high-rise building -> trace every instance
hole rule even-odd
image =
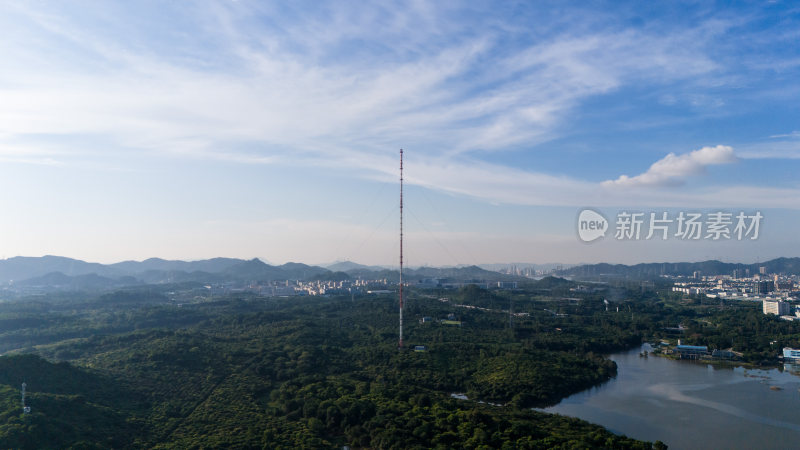
[[[764,300],[762,306],[763,310],[763,314],[773,314],[781,316],[790,314],[791,307],[789,303],[780,300],[774,301]]]
[[[756,281],[753,286],[753,290],[755,294],[766,294],[773,291],[775,286],[773,282],[767,281]]]

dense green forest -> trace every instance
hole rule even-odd
[[[2,448],[342,448],[456,448],[651,448],[651,444],[632,440],[579,420],[537,412],[530,408],[550,405],[571,394],[613,378],[617,367],[602,354],[638,346],[642,341],[679,338],[717,348],[734,347],[752,361],[773,361],[779,345],[796,345],[800,336],[798,325],[761,314],[755,303],[709,301],[617,285],[574,292],[575,283],[547,278],[517,290],[484,290],[471,285],[460,290],[410,291],[406,311],[406,350],[397,350],[397,304],[394,296],[260,298],[244,294],[181,304],[169,302],[165,287],[146,287],[93,296],[58,294],[0,302],[0,424]],[[21,414],[20,384],[26,381],[31,414]],[[415,345],[425,345],[425,352],[411,351]],[[686,330],[676,335],[674,328],[680,323]]]

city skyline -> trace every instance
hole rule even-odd
[[[762,5],[598,3],[520,4],[415,2],[397,8],[374,3],[299,2],[286,5],[237,2],[182,4],[106,2],[99,4],[4,2],[0,7],[4,40],[0,41],[0,168],[2,257],[58,255],[105,263],[150,258],[196,260],[219,256],[317,264],[348,260],[364,264],[396,265],[398,150],[405,149],[406,253],[409,264],[446,266],[497,263],[620,263],[719,260],[747,263],[800,254],[800,240],[793,226],[800,221],[800,188],[795,178],[800,165],[798,9],[780,1]],[[613,220],[621,211],[763,213],[762,232],[756,241],[615,240],[612,235],[588,245],[577,238],[576,214],[588,206]]]

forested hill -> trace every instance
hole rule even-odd
[[[0,303],[0,382],[0,441],[3,448],[342,448],[574,448],[652,448],[651,444],[632,440],[579,420],[532,411],[530,407],[552,404],[565,396],[609,379],[617,368],[600,354],[640,343],[643,335],[630,331],[630,316],[591,318],[592,313],[603,310],[602,300],[589,297],[579,309],[567,300],[553,300],[520,293],[484,291],[472,286],[453,293],[447,303],[409,289],[405,351],[397,348],[397,302],[393,296],[273,299],[234,297],[177,306],[145,290],[137,304],[135,292],[124,292],[124,302],[105,297],[64,305],[59,297]],[[491,312],[513,299],[515,310],[530,313],[509,329],[508,315]],[[20,384],[27,382],[30,414],[23,414],[20,403]],[[421,323],[422,316],[445,318],[452,313],[458,321]],[[566,308],[570,316],[555,316],[543,308]],[[470,400],[452,398],[451,393],[464,393]],[[425,352],[413,352],[414,345],[425,345]],[[470,304],[484,306],[486,310],[464,308]]]
[[[604,263],[575,266],[558,272],[560,276],[585,276],[589,277],[600,276],[608,276],[644,279],[658,277],[662,275],[679,276],[691,276],[696,272],[705,275],[730,275],[736,270],[740,270],[743,277],[749,269],[749,274],[758,274],[760,267],[766,267],[766,273],[800,274],[800,258],[796,257],[788,258],[782,257],[761,263],[746,264],[732,263],[726,263],[715,260],[699,262],[659,263],[643,263],[634,265],[610,264]]]

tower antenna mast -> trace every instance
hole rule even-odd
[[[399,275],[399,339],[398,348],[403,349],[403,311],[404,307],[403,298],[403,150],[400,148],[400,242]]]
[[[22,385],[21,395],[22,401],[23,413],[26,414],[30,413],[31,410],[30,407],[26,406],[26,386],[27,386],[25,382],[23,382]]]

